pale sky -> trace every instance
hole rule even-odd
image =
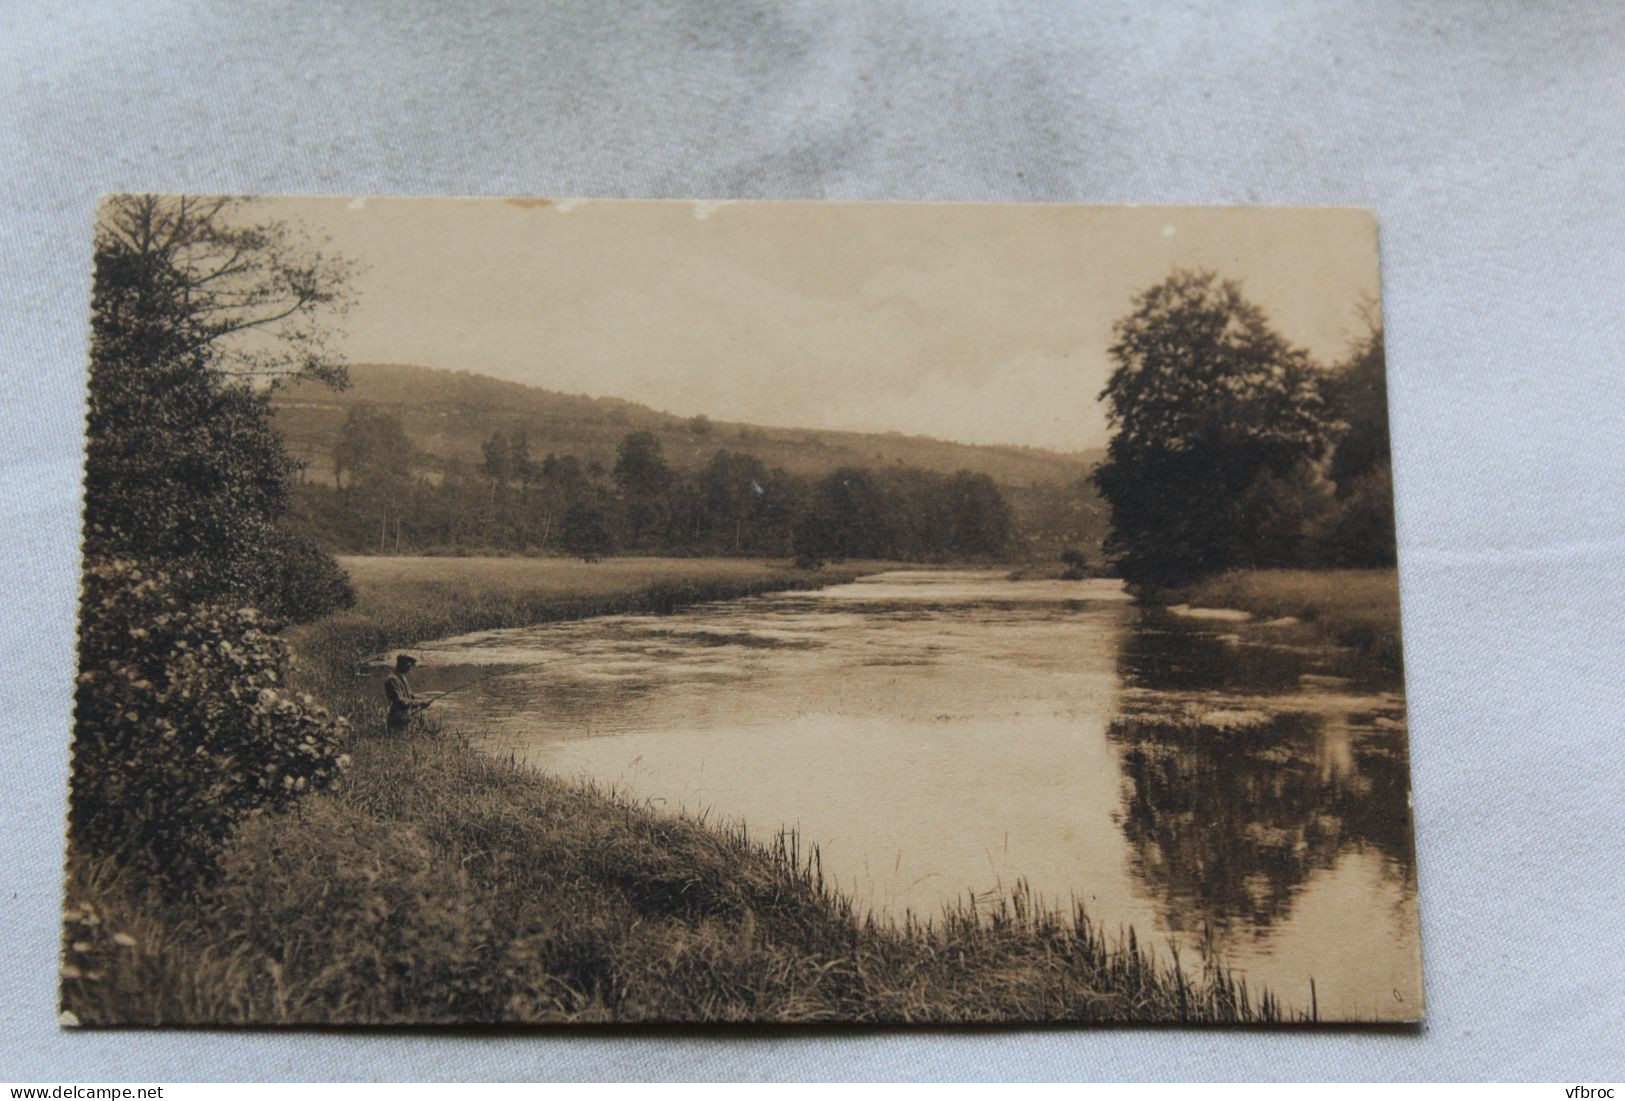
[[[1205,267],[1237,279],[1285,337],[1324,360],[1338,359],[1359,329],[1358,306],[1378,293],[1377,233],[1368,213],[1356,209],[1209,208],[951,204],[717,203],[544,200],[265,199],[266,213],[297,223],[361,266],[340,349],[353,362],[394,362],[476,372],[561,391],[631,399],[671,413],[771,425],[919,434],[972,443],[1010,443],[1073,450],[1105,445],[1108,430],[1097,396],[1108,376],[1112,321],[1130,310],[1133,295],[1180,267]]]

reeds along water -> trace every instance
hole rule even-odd
[[[898,970],[917,980],[933,974],[941,961],[958,961],[970,976],[980,968],[1018,963],[1030,974],[1044,977],[1027,995],[1053,1011],[1031,1019],[1098,1019],[1094,1010],[1111,1003],[1107,1019],[1197,1022],[1281,1023],[1318,1020],[1312,994],[1309,1012],[1289,1011],[1267,990],[1255,992],[1222,963],[1210,934],[1201,943],[1201,968],[1192,975],[1174,942],[1163,959],[1129,927],[1110,933],[1098,925],[1076,899],[1068,909],[1047,906],[1023,879],[1007,892],[981,904],[973,894],[931,919],[906,912],[898,920],[882,919],[867,911],[859,921],[854,901],[825,882],[820,848],[815,844],[804,854],[798,833],[782,829],[764,846],[753,841],[742,823],[724,827],[729,842],[746,860],[766,856],[777,875],[812,897],[869,942]],[[987,1005],[988,1019],[1010,1019],[1007,1006]],[[935,1019],[931,1005],[921,1004],[922,1019]]]

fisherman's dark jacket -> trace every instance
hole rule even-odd
[[[404,674],[393,673],[384,681],[384,691],[389,703],[388,725],[392,729],[402,729],[408,725],[412,714],[411,702],[416,698]]]

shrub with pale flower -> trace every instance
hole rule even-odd
[[[283,687],[287,650],[255,609],[182,604],[167,577],[127,561],[88,562],[82,601],[70,821],[74,842],[161,876],[174,886],[211,873],[219,847],[239,820],[255,811],[280,809],[306,792],[327,786],[342,774],[346,721]]]

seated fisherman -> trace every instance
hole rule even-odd
[[[389,704],[387,728],[390,733],[398,734],[407,731],[415,714],[428,706],[430,701],[416,697],[407,679],[407,674],[418,662],[407,654],[400,654],[396,660],[393,673],[384,681],[384,691]]]

